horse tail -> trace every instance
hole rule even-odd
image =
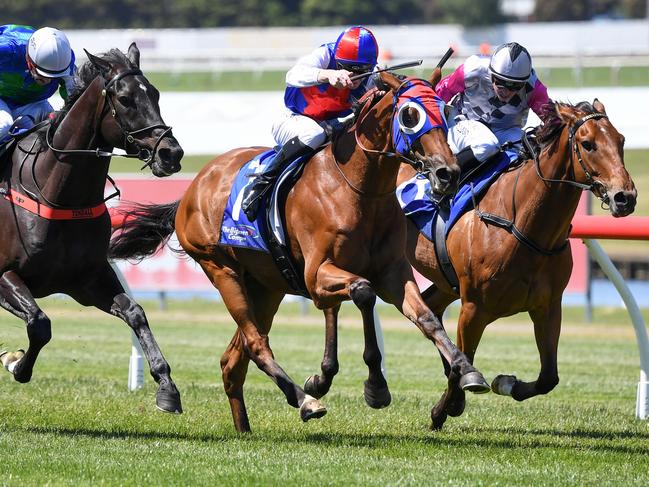
[[[167,243],[175,229],[175,218],[180,200],[165,204],[153,204],[149,205],[137,204],[126,210],[119,210],[118,215],[122,218],[120,223],[113,227],[113,236],[109,245],[108,256],[112,259],[132,259],[140,261],[154,253],[158,248]],[[182,249],[171,249],[181,254]]]

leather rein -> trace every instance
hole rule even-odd
[[[142,169],[152,164],[160,143],[165,136],[170,133],[172,127],[162,124],[154,124],[131,131],[126,130],[119,118],[112,98],[115,94],[114,87],[117,81],[127,76],[144,75],[140,69],[129,69],[121,72],[105,83],[101,93],[104,101],[101,113],[104,113],[107,104],[111,113],[124,137],[126,147],[128,143],[134,145],[138,148],[138,152],[122,154],[105,151],[100,148],[93,149],[58,149],[53,146],[52,123],[48,127],[45,138],[48,148],[56,154],[82,154],[94,156],[98,158],[115,156],[140,159],[145,163]],[[108,175],[105,176],[115,190],[98,204],[91,207],[81,208],[64,207],[48,200],[43,194],[36,180],[35,163],[31,166],[32,178],[36,186],[38,195],[30,191],[21,183],[22,188],[28,195],[23,194],[12,188],[2,191],[3,197],[12,203],[44,218],[52,220],[67,220],[92,219],[101,216],[106,210],[105,202],[120,195],[120,191],[117,187],[114,180]],[[138,146],[134,135],[161,127],[164,131],[159,135],[152,150]],[[21,164],[21,169],[28,157],[33,152],[37,139],[35,138],[31,148],[26,153]],[[99,119],[98,126],[103,119],[103,115]]]
[[[359,129],[361,124],[369,114],[375,98],[382,93],[378,88],[374,88],[363,95],[358,102],[362,104],[362,107],[358,119],[354,125],[354,135],[357,146],[367,154],[377,154],[380,156],[393,157],[402,159],[410,165],[419,173],[428,177],[429,169],[425,168],[425,161],[417,157],[412,147],[409,147],[409,151],[407,155],[398,153],[393,151],[386,151],[366,148],[359,138]],[[334,155],[333,158],[335,166],[349,187],[355,192],[360,195],[374,198],[387,196],[394,193],[397,188],[382,193],[374,194],[370,194],[362,190],[356,186],[346,177]],[[397,108],[399,95],[403,86],[413,81],[413,79],[407,79],[402,82],[394,93],[392,107],[390,131],[391,135]],[[428,84],[427,80],[418,80]]]
[[[526,147],[533,156],[537,176],[544,182],[569,184],[583,191],[588,189],[598,196],[604,206],[608,201],[608,196],[601,192],[602,184],[594,179],[592,175],[592,170],[589,170],[583,160],[579,150],[579,146],[575,138],[577,130],[585,123],[590,120],[603,118],[608,119],[607,115],[600,113],[592,113],[578,120],[569,130],[568,144],[570,148],[570,155],[571,169],[574,165],[573,158],[574,153],[586,177],[588,184],[584,184],[573,180],[554,179],[544,177],[541,170],[539,153],[531,145],[526,136],[522,139]],[[559,254],[566,248],[569,242],[567,235],[565,242],[553,249],[545,249],[539,245],[515,226],[516,214],[515,196],[523,165],[521,165],[516,176],[512,193],[512,216],[511,220],[493,214],[480,211],[472,191],[473,204],[478,218],[482,221],[504,229],[510,233],[520,242],[534,252],[547,256]]]

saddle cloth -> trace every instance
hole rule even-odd
[[[272,149],[260,154],[243,165],[235,178],[224,213],[221,226],[219,244],[252,249],[270,253],[268,239],[270,233],[280,245],[286,245],[285,229],[282,222],[283,204],[285,196],[298,179],[306,161],[305,156],[292,161],[280,175],[274,187],[263,197],[256,220],[251,222],[241,209],[241,203],[245,186],[251,183],[253,179],[249,177],[250,174],[262,172],[267,165],[276,157],[276,151]],[[266,214],[269,220],[266,225]]]
[[[427,178],[419,174],[397,186],[396,194],[404,213],[417,227],[422,234],[431,241],[435,240],[435,232],[434,225],[435,217],[439,214],[440,218],[446,217],[445,212],[439,213],[439,202],[432,197],[430,183]],[[464,182],[450,202],[450,211],[445,221],[445,235],[447,236],[453,226],[465,212],[473,209],[474,203],[479,201],[488,188],[511,163],[510,158],[503,154],[498,158],[490,163],[483,169],[478,171]]]

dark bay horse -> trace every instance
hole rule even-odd
[[[575,106],[559,103],[547,105],[545,123],[538,134],[541,147],[538,156],[509,169],[493,183],[475,209],[464,214],[450,231],[447,240],[448,254],[459,280],[459,293],[455,292],[442,271],[432,242],[422,235],[409,219],[407,226],[407,256],[414,268],[434,283],[424,294],[427,304],[441,320],[444,311],[455,299],[461,299],[457,330],[457,345],[472,361],[486,326],[499,318],[526,311],[531,316],[542,368],[536,381],[526,382],[511,375],[499,375],[491,382],[492,390],[498,394],[510,396],[519,401],[550,392],[558,383],[557,352],[561,323],[561,299],[572,272],[572,255],[567,241],[571,222],[583,190],[590,190],[607,206],[614,217],[624,217],[634,212],[637,194],[633,181],[624,167],[623,154],[624,138],[608,119],[603,104],[596,100],[593,104],[582,102]],[[449,383],[449,387],[431,411],[432,428],[440,429],[448,416],[459,416],[465,408],[465,392]],[[333,376],[323,368],[324,377],[313,376],[307,380],[307,392],[319,398],[329,390]],[[336,309],[326,312],[328,343],[335,343]],[[325,347],[324,362],[337,371],[335,347]],[[410,179],[415,173],[406,166],[402,166],[398,178],[399,184]],[[378,348],[373,334],[366,338],[367,354]],[[450,371],[448,362],[442,357],[446,374]],[[364,324],[364,329],[369,329],[373,324]]]
[[[180,396],[170,376],[170,368],[153,337],[142,308],[126,294],[107,258],[111,224],[104,197],[111,152],[114,147],[125,149],[128,155],[142,159],[156,176],[163,177],[179,171],[183,151],[160,115],[158,90],[152,86],[139,69],[139,49],[132,43],[126,56],[116,48],[101,56],[88,55],[90,60],[79,69],[79,89],[73,94],[60,112],[42,128],[18,141],[10,161],[6,160],[1,168],[0,193],[0,305],[26,322],[29,345],[26,351],[0,353],[3,366],[21,383],[29,382],[39,351],[52,339],[51,322],[34,299],[57,293],[67,294],[83,305],[96,307],[125,321],[135,331],[150,366],[152,376],[159,385],[156,398],[157,408],[170,412],[182,412]]]
[[[413,127],[424,127],[419,117],[435,111],[437,98],[431,86],[422,80],[410,83],[402,82],[391,74],[383,73],[382,78],[389,89],[387,94],[367,98],[358,115],[355,127],[318,153],[306,164],[302,176],[289,193],[285,207],[285,220],[290,252],[304,278],[308,292],[318,308],[336,308],[342,301],[352,300],[364,316],[372,312],[377,295],[393,304],[433,342],[451,366],[450,384],[477,392],[490,390],[482,376],[448,338],[439,321],[423,302],[405,254],[406,221],[394,194],[400,164],[404,159],[426,173],[437,190],[452,191],[457,180],[458,168],[447,144],[445,129],[436,124],[415,137],[408,151],[396,155],[392,128],[413,135]],[[242,391],[250,359],[279,386],[291,406],[299,409],[303,421],[326,414],[325,406],[294,383],[274,359],[268,338],[273,318],[284,296],[294,292],[267,253],[219,245],[219,228],[234,177],[243,164],[263,151],[259,148],[239,148],[217,157],[199,173],[181,200],[167,205],[144,205],[128,213],[121,233],[111,242],[111,255],[117,258],[143,257],[153,252],[175,229],[184,251],[199,263],[221,295],[238,328],[221,359],[222,376],[237,432],[251,431]],[[365,392],[375,398],[375,407],[385,406],[386,385],[383,376],[371,366]],[[380,365],[380,354],[364,354],[365,363]],[[405,101],[415,102],[413,92],[418,92],[419,108]]]

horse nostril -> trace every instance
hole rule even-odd
[[[442,167],[435,170],[435,174],[436,178],[441,182],[439,183],[443,183],[447,185],[451,182],[452,178],[452,175],[450,170],[446,167]]]

